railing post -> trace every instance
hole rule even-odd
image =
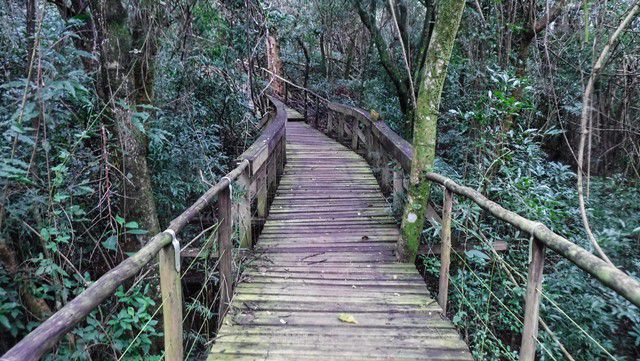
[[[391,171],[389,165],[389,159],[387,155],[380,148],[381,176],[381,185],[385,192],[389,192],[392,188],[392,176]]]
[[[327,114],[327,134],[331,134],[332,130],[333,132],[334,122],[334,116],[332,111],[328,109]]]
[[[279,177],[283,174],[284,170],[284,160],[285,146],[284,148],[285,143],[284,140],[280,140],[276,146],[274,156],[276,164],[276,173],[277,177]]]
[[[393,205],[395,209],[401,209],[402,205],[402,195],[404,190],[403,184],[404,176],[402,169],[394,168],[393,173]]]
[[[538,331],[538,323],[543,275],[544,257],[545,245],[540,241],[534,237],[532,240],[530,253],[531,257],[529,265],[527,280],[527,288],[525,298],[525,311],[520,353],[520,360],[531,361],[535,359]]]
[[[286,82],[284,82],[284,100],[286,104],[288,101],[288,83]]]
[[[444,199],[442,216],[441,243],[441,247],[440,251],[441,255],[441,265],[439,278],[438,301],[443,310],[443,314],[446,315],[447,302],[448,296],[449,273],[450,265],[451,239],[451,220],[453,200],[453,194],[449,189],[445,188],[444,193]]]
[[[316,129],[319,125],[319,111],[320,113],[319,104],[319,100],[318,96],[315,96],[315,108],[314,123],[314,127],[316,127]]]
[[[252,197],[251,190],[250,171],[250,167],[246,167],[242,173],[238,176],[237,183],[244,188],[245,192],[242,199],[238,205],[238,224],[240,244],[240,248],[252,248],[253,244],[252,239],[251,210],[251,201]]]
[[[352,132],[351,147],[353,150],[357,150],[358,146],[358,137],[359,121],[357,117],[353,117],[352,128]]]
[[[229,305],[231,299],[233,282],[232,276],[233,258],[233,246],[231,240],[232,232],[230,188],[228,184],[218,193],[218,219],[219,223],[218,232],[218,242],[219,258],[218,262],[219,280],[219,291],[220,297],[218,311],[218,328],[222,325],[223,319]]]
[[[373,156],[375,152],[374,138],[372,129],[373,125],[371,122],[368,122],[365,127],[365,131],[366,145],[365,145],[367,152],[367,157],[370,163],[373,161]]]
[[[173,246],[170,244],[162,249],[159,253],[159,268],[163,318],[165,357],[168,360],[175,360],[179,361],[183,360],[183,337],[182,314],[182,293],[180,273],[176,266],[175,256],[180,257],[175,254]]]
[[[267,198],[268,194],[267,185],[267,165],[263,164],[260,171],[256,178],[256,197],[257,217],[263,222],[266,217],[267,211]]]
[[[308,95],[306,87],[303,92],[304,102],[304,117],[305,121],[307,120],[308,110]]]
[[[276,154],[277,152],[274,148],[274,151],[268,156],[267,167],[267,179],[268,199],[267,203],[270,203],[276,191],[277,185],[277,173],[278,171],[277,158]]]

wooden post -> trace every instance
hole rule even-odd
[[[173,246],[170,244],[160,251],[159,256],[159,268],[162,303],[164,335],[165,359],[178,360],[183,360],[183,336],[182,313],[182,292],[180,274],[176,268],[175,255]]]
[[[333,122],[334,118],[333,113],[331,110],[328,110],[327,113],[327,134],[331,134],[333,130],[334,125]]]
[[[304,117],[305,121],[307,120],[308,110],[308,96],[306,88],[305,88],[303,92],[304,104]]]
[[[374,137],[372,129],[372,125],[373,126],[371,122],[367,122],[365,132],[366,142],[365,146],[367,150],[367,154],[368,160],[370,164],[375,164],[373,157],[375,152]]]
[[[359,121],[357,117],[353,117],[352,128],[352,132],[351,147],[353,150],[357,150],[358,146],[358,135]]]
[[[252,200],[250,177],[250,168],[246,167],[244,171],[241,173],[236,182],[244,188],[245,193],[242,199],[238,205],[238,223],[240,246],[242,248],[252,248],[252,237],[251,214],[251,198]]]
[[[267,177],[268,203],[270,203],[274,196],[276,191],[277,183],[277,158],[276,153],[278,152],[273,151],[269,156],[267,163]]]
[[[277,176],[280,177],[284,172],[284,167],[286,156],[286,151],[284,137],[278,144],[276,147],[276,151],[274,155],[277,167]]]
[[[286,104],[288,101],[288,83],[286,82],[284,82],[284,100]]]
[[[453,194],[449,189],[445,188],[444,195],[444,200],[442,216],[441,243],[441,265],[439,278],[438,301],[443,310],[443,314],[446,315],[448,292],[450,262],[451,242],[451,221],[453,198]]]
[[[392,176],[389,165],[389,159],[387,155],[380,148],[380,152],[381,184],[382,187],[385,192],[389,192],[392,188]]]
[[[267,165],[263,164],[256,178],[255,184],[256,188],[257,217],[263,222],[266,217],[267,211],[267,198],[268,194],[267,187],[267,175],[266,177],[267,169]]]
[[[218,193],[218,222],[219,220],[218,235],[219,264],[218,268],[219,274],[219,291],[220,297],[218,311],[218,329],[222,325],[223,319],[230,302],[232,294],[233,278],[232,280],[233,246],[231,240],[232,233],[230,188],[226,186]]]
[[[522,337],[519,358],[525,361],[534,361],[537,343],[539,310],[542,286],[545,246],[540,240],[533,238],[530,252],[531,256],[527,279],[527,288],[525,298],[525,311]]]
[[[404,175],[402,169],[398,169],[394,168],[393,173],[393,203],[394,209],[402,210],[402,195],[404,191],[403,183]]]
[[[319,99],[316,95],[315,97],[315,108],[314,123],[314,127],[316,127],[316,129],[319,125],[319,111],[320,113],[319,105]]]

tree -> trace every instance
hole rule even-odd
[[[394,88],[397,95],[401,111],[405,116],[406,124],[410,125],[413,121],[414,110],[411,79],[403,63],[396,60],[387,41],[384,36],[382,28],[376,20],[377,10],[376,0],[370,0],[366,8],[362,0],[355,1],[357,11],[362,22],[369,32],[372,40],[377,50],[380,61]],[[425,10],[418,39],[412,43],[408,26],[409,12],[406,0],[401,0],[388,5],[392,13],[397,14],[393,21],[397,21],[397,25],[401,46],[408,50],[407,55],[414,81],[419,84],[422,77],[422,72],[427,56],[427,50],[431,33],[431,26],[433,7],[431,0],[425,0],[423,3]],[[393,10],[390,6],[394,6]]]
[[[441,0],[438,4],[438,11],[434,28],[431,36],[422,74],[413,129],[413,153],[407,202],[405,204],[402,221],[402,241],[398,251],[398,258],[413,262],[416,257],[425,220],[431,185],[424,175],[433,169],[435,155],[438,113],[443,86],[446,78],[447,69],[455,41],[465,3],[463,0]]]
[[[158,233],[160,229],[147,161],[147,151],[148,143],[143,122],[147,110],[153,99],[154,59],[157,49],[155,31],[157,20],[154,2],[136,1],[129,8],[119,0],[98,0],[88,2],[80,0],[70,2],[54,1],[65,20],[73,17],[85,19],[85,23],[77,28],[78,37],[75,41],[76,47],[84,51],[93,52],[97,55],[97,61],[84,61],[86,71],[97,74],[96,85],[97,93],[105,107],[103,123],[116,134],[121,147],[121,171],[124,176],[123,185],[124,191],[123,204],[126,219],[139,222],[140,226],[151,234]],[[124,249],[131,251],[139,247],[128,239]],[[132,9],[133,14],[128,14],[127,9]]]

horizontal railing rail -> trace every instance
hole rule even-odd
[[[636,306],[640,307],[640,282],[599,258],[583,248],[554,232],[542,223],[528,219],[493,202],[476,190],[456,183],[451,179],[439,174],[431,172],[426,175],[428,179],[444,187],[445,191],[444,209],[440,218],[431,207],[427,213],[428,218],[436,218],[442,223],[440,256],[441,262],[438,302],[446,311],[451,248],[451,210],[454,194],[467,198],[497,218],[532,236],[531,253],[527,278],[527,288],[525,298],[524,317],[520,355],[520,360],[534,360],[538,330],[539,312],[545,249],[549,248],[558,255],[572,263],[607,287],[628,300]],[[390,189],[396,204],[402,202],[402,194],[407,188],[407,180],[405,175],[410,173],[413,152],[411,144],[387,126],[384,121],[374,117],[366,110],[329,101],[325,98],[321,97],[308,101],[315,109],[314,114],[322,114],[321,106],[325,108],[326,119],[314,119],[309,123],[359,153],[375,168],[380,169],[379,181],[382,189]],[[303,100],[316,96],[315,92],[296,85],[288,88],[288,92],[304,91]],[[397,167],[389,167],[389,163],[396,163]]]
[[[178,233],[217,198],[217,217],[219,224],[217,229],[219,286],[218,322],[221,321],[230,301],[234,281],[231,277],[233,260],[232,227],[233,219],[238,219],[240,247],[250,248],[253,244],[251,199],[256,198],[256,214],[259,219],[264,219],[267,213],[270,194],[274,193],[277,186],[277,176],[282,173],[286,159],[286,107],[278,100],[270,96],[269,100],[273,107],[272,117],[254,143],[240,156],[238,165],[208,190],[184,212],[170,222],[167,230],[154,236],[137,252],[100,277],[85,290],[37,327],[0,358],[1,361],[25,361],[37,360],[49,350],[105,300],[114,293],[119,286],[137,274],[158,255],[163,315],[165,350],[165,360],[183,360],[182,303],[182,290],[178,257],[179,247],[174,244]],[[248,190],[237,207],[232,207],[230,187],[233,181]]]

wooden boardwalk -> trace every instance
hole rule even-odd
[[[442,316],[440,307],[429,295],[423,280],[413,265],[395,262],[394,248],[400,233],[370,168],[360,156],[302,122],[288,122],[287,127],[287,165],[256,248],[257,259],[246,270],[233,298],[232,304],[210,353],[209,360],[260,360],[264,359],[327,360],[381,359],[386,360],[471,360],[471,354],[450,321]]]

